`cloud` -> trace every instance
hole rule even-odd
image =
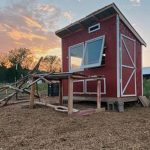
[[[45,31],[50,30],[48,31],[53,31],[53,32],[58,29],[59,25],[58,27],[58,21],[59,21],[61,17],[63,12],[62,11],[62,10],[57,7],[53,5],[47,4],[37,4],[33,9],[33,14],[32,14],[44,27]]]
[[[0,25],[0,32],[6,32],[7,30],[5,27],[5,25],[1,24]]]
[[[63,18],[67,20],[71,20],[72,19],[71,14],[71,12],[65,12],[53,5],[45,4],[41,4],[37,3],[37,0],[19,0],[15,1],[7,0],[9,1],[9,5],[2,9],[0,9],[0,21],[1,19],[0,26],[0,52],[7,52],[12,49],[23,47],[31,49],[35,55],[35,56],[40,57],[38,56],[43,55],[50,54],[55,55],[55,54],[60,56],[60,39],[55,35],[54,31],[58,29],[59,27],[59,22],[61,18]]]
[[[72,13],[70,12],[72,11],[66,11],[64,12],[63,13],[64,17],[71,23],[73,21],[74,17]]]
[[[46,37],[44,36],[39,35],[31,33],[28,33],[13,29],[12,31],[11,29],[11,31],[7,33],[12,39],[17,41],[23,39],[27,39],[31,41],[35,39],[46,40]]]
[[[133,6],[140,6],[141,4],[141,0],[130,0],[130,2],[131,2]]]
[[[51,13],[55,12],[57,8],[55,6],[46,4],[39,4],[37,7],[38,10],[41,11]]]
[[[22,17],[25,19],[26,24],[30,27],[42,28],[42,25],[40,24],[35,20],[29,17],[25,16]]]

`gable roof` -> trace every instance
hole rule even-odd
[[[81,19],[61,29],[55,32],[57,36],[61,37],[61,38],[71,33],[75,32],[79,30],[84,26],[84,27],[88,27],[96,23],[97,23],[98,20],[101,19],[105,18],[114,14],[118,14],[119,17],[131,31],[135,36],[141,43],[142,45],[146,46],[146,43],[133,27],[130,23],[126,18],[115,4],[116,3],[113,3],[109,5],[104,7],[103,8],[96,11]]]

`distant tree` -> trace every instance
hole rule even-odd
[[[9,51],[8,59],[10,62],[12,66],[14,66],[18,65],[22,67],[22,68],[29,69],[33,61],[33,56],[30,50],[25,48],[19,48],[21,49],[16,49]]]
[[[61,62],[59,57],[55,56],[54,56],[49,55],[45,57],[42,62],[40,66],[40,69],[48,72],[60,72],[61,70]]]
[[[7,68],[4,66],[0,66],[0,83],[6,82],[6,74]]]
[[[0,54],[0,66],[3,67],[9,68],[11,64],[10,63],[8,57],[8,55],[6,54]]]

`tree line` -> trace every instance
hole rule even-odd
[[[8,52],[8,54],[1,54],[0,57],[0,83],[10,83],[14,82],[20,78],[28,74],[28,73],[34,66],[37,62],[39,60],[35,60],[34,56],[31,51],[30,49],[25,48],[21,48],[19,49],[15,49]],[[59,72],[61,71],[60,62],[61,64],[60,58],[56,57],[58,56],[53,56],[49,55],[45,57],[44,58],[40,65],[38,73],[48,72]]]

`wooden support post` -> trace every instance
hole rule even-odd
[[[34,106],[34,101],[35,89],[35,82],[31,87],[30,100],[30,108],[33,108]],[[34,83],[34,80],[33,81]]]
[[[16,100],[18,100],[18,93],[16,91]],[[17,83],[15,84],[16,86],[17,88]]]
[[[63,105],[63,92],[62,89],[63,91],[62,84],[62,80],[60,80],[59,85],[59,104],[62,105]]]
[[[71,115],[73,112],[73,80],[70,76],[68,79],[68,115]]]
[[[97,80],[97,109],[100,109],[101,107],[101,80]]]

